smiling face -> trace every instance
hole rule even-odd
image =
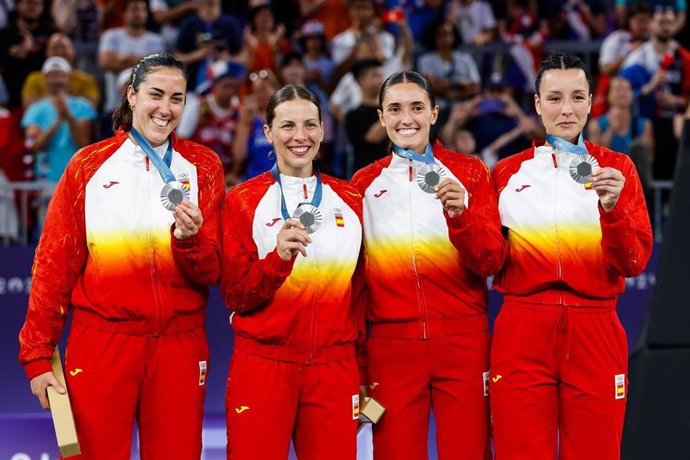
[[[303,99],[293,99],[281,103],[275,107],[274,116],[270,125],[264,125],[264,132],[267,139],[273,146],[280,172],[289,176],[298,177],[308,177],[312,175],[312,162],[317,154],[324,135],[323,124],[319,119],[319,112],[317,106],[310,101]]]
[[[402,148],[411,149],[419,153],[424,153],[426,147],[429,142],[430,127],[437,121],[439,109],[437,105],[432,107],[431,101],[425,90],[415,83],[398,83],[387,88],[382,101],[382,108],[378,111],[380,123],[386,128],[389,139],[396,145]]]
[[[141,83],[137,91],[130,85],[127,90],[127,98],[130,106],[134,107],[132,121],[133,127],[146,138],[149,143],[154,147],[164,144],[171,133],[178,125],[185,100],[186,80],[180,69],[168,67],[156,67]]]
[[[569,69],[554,69],[544,72],[539,89],[539,94],[535,95],[535,104],[536,112],[540,115],[547,133],[554,135],[575,143],[587,121],[591,106],[591,97],[589,85],[584,70],[576,68]]]

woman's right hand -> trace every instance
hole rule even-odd
[[[304,226],[298,221],[294,219],[287,219],[284,223],[277,236],[277,244],[276,249],[280,258],[286,261],[290,260],[299,252],[305,257],[307,256],[306,247],[312,241]]]
[[[38,398],[41,405],[46,410],[51,409],[47,395],[47,390],[48,386],[54,387],[58,393],[63,394],[66,392],[65,388],[59,384],[53,373],[49,371],[39,375],[30,380],[31,392]]]

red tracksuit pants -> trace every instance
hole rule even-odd
[[[430,408],[433,409],[437,429],[436,440],[439,459],[484,460],[488,452],[488,429],[489,423],[488,380],[489,332],[483,331],[468,334],[425,339],[396,339],[377,337],[370,337],[367,341],[369,395],[375,398],[386,410],[382,418],[373,428],[374,458],[378,460],[424,460],[428,458],[427,447]]]
[[[356,434],[359,406],[359,371],[354,354],[354,347],[350,344],[349,357],[320,363],[308,364],[268,358],[243,351],[240,338],[236,336],[227,385],[226,402],[226,415],[228,430],[227,459],[236,460],[284,460],[288,458],[290,441],[293,440],[296,454],[300,460],[355,460],[357,447]]]
[[[615,309],[598,307],[573,307],[513,302],[507,301],[503,306],[495,323],[491,355],[491,404],[496,460],[555,460],[559,451],[561,460],[612,460],[619,459],[627,391],[627,344],[625,332],[617,317]]]
[[[157,337],[107,332],[83,324],[75,320],[72,324],[65,359],[65,373],[82,454],[74,459],[117,460],[129,460],[135,419],[139,428],[140,459],[196,459],[200,459],[202,444],[201,439],[206,376],[209,353],[205,330],[203,326],[189,331]]]

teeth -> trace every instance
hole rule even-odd
[[[290,147],[290,150],[296,153],[306,153],[309,149],[310,148],[306,146],[304,147]]]
[[[418,130],[416,129],[402,129],[398,130],[398,133],[403,136],[411,136],[417,133]]]
[[[162,120],[155,118],[151,118],[151,119],[156,126],[161,127],[165,127],[169,124],[169,120]]]

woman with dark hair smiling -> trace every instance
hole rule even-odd
[[[319,103],[315,95],[302,86],[286,85],[269,99],[264,127],[265,138],[272,144],[277,159],[272,169],[232,189],[226,199],[222,216],[224,266],[221,289],[225,302],[233,313],[231,321],[235,336],[226,397],[226,413],[228,428],[228,459],[287,460],[291,438],[299,459],[355,460],[356,456],[356,433],[359,408],[359,372],[354,350],[358,329],[351,307],[351,281],[359,258],[361,242],[361,197],[345,182],[320,173],[314,162],[324,136]]]
[[[379,118],[392,144],[389,155],[356,172],[352,182],[363,196],[366,288],[366,312],[370,327],[366,344],[368,392],[386,408],[386,414],[374,428],[374,458],[426,459],[429,416],[432,407],[436,421],[438,454],[441,459],[484,459],[488,449],[489,413],[488,399],[489,349],[486,277],[495,273],[503,263],[505,249],[500,230],[494,190],[487,167],[476,157],[447,150],[437,141],[430,141],[429,132],[439,112],[430,83],[418,73],[405,71],[393,74],[383,84],[379,93]]]
[[[113,137],[79,150],[70,162],[49,205],[44,230],[36,251],[27,319],[20,333],[20,359],[31,382],[31,388],[43,407],[48,409],[47,386],[51,386],[61,393],[65,391],[52,374],[50,361],[71,307],[72,319],[65,362],[66,374],[83,459],[129,458],[135,419],[138,426],[141,458],[199,459],[200,455],[204,397],[209,355],[205,329],[205,311],[209,284],[217,284],[220,274],[219,209],[224,192],[222,167],[217,155],[206,147],[178,138],[174,133],[185,103],[186,71],[184,65],[166,52],[145,57],[134,67],[129,86],[113,118],[117,131]]]

